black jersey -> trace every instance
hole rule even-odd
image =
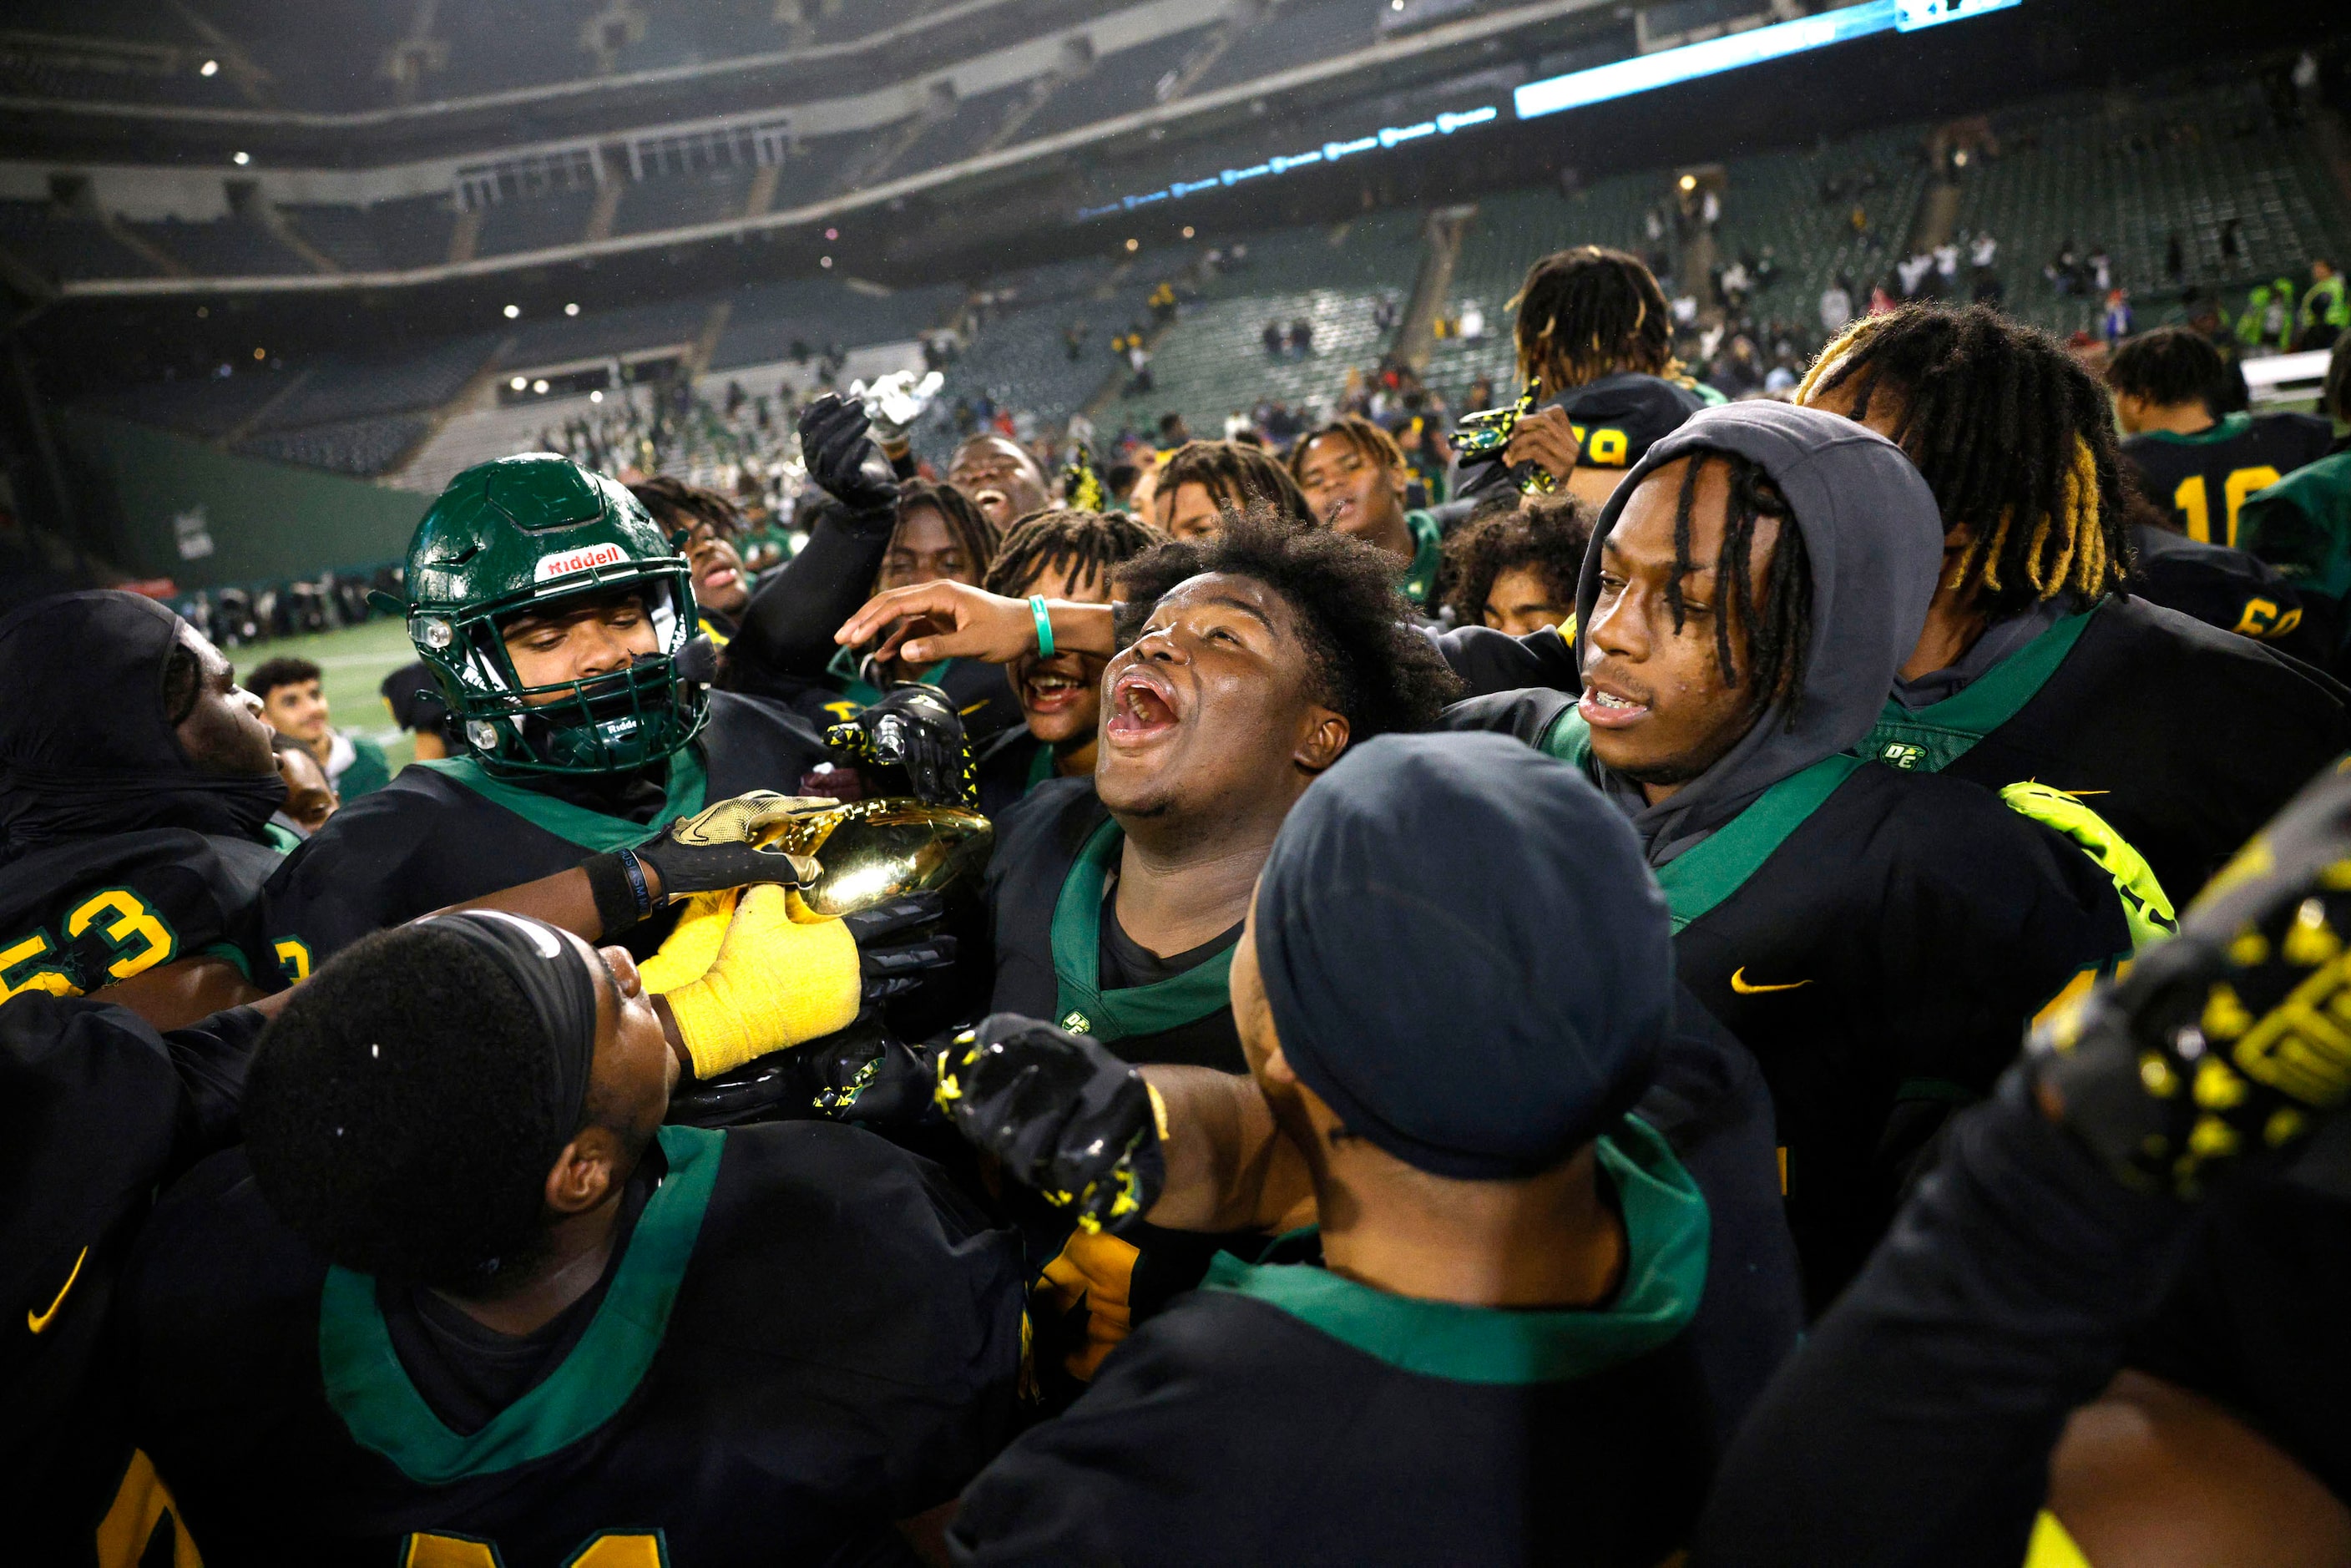
[[[330,1267],[279,1225],[260,1198],[241,1150],[203,1166],[162,1204],[125,1281],[124,1347],[134,1380],[133,1429],[178,1497],[193,1538],[211,1562],[384,1564],[456,1561],[463,1542],[487,1543],[506,1568],[551,1568],[582,1562],[697,1565],[902,1562],[891,1523],[951,1499],[1005,1438],[1022,1353],[1019,1254],[1009,1233],[990,1229],[935,1167],[856,1128],[791,1122],[720,1132],[667,1126],[658,1135],[667,1171],[635,1222],[588,1326],[536,1385],[478,1429],[461,1435],[434,1412],[396,1348],[375,1280]]]
[[[993,820],[1038,786],[1058,776],[1051,748],[1036,738],[1023,725],[1014,727],[975,748],[975,764],[979,811]]]
[[[2332,426],[2324,418],[2291,413],[2255,415],[2241,413],[2228,414],[2208,429],[2190,435],[2152,431],[2127,437],[2121,450],[2151,502],[2168,510],[2178,529],[2191,539],[2234,547],[2239,509],[2247,497],[2325,454],[2333,440]]]
[[[1543,406],[1563,408],[1582,448],[1577,465],[1622,473],[1638,464],[1654,444],[1674,431],[1704,406],[1723,401],[1719,393],[1686,379],[1669,379],[1632,371],[1618,371],[1543,400]],[[1504,492],[1509,472],[1498,458],[1479,459],[1457,475],[1456,497],[1478,498]]]
[[[1484,626],[1466,626],[1444,632],[1426,632],[1462,684],[1465,698],[1540,687],[1572,693],[1581,692],[1580,671],[1575,646],[1576,626],[1573,616],[1566,623],[1514,637]]]
[[[1983,789],[1837,756],[1780,782],[1731,821],[1658,871],[1673,913],[1680,982],[1757,1057],[1775,1103],[1788,1212],[1813,1310],[1822,1309],[1868,1257],[1953,1109],[1982,1096],[2019,1051],[2028,1021],[2059,993],[2128,956],[2133,939],[2109,874],[2062,833],[2017,814]],[[1588,731],[1561,695],[1531,694],[1506,715],[1489,698],[1483,727],[1512,730],[1580,767],[1588,761]]]
[[[670,758],[665,800],[646,821],[611,816],[490,773],[470,757],[423,763],[339,812],[287,860],[266,888],[266,932],[289,978],[299,978],[336,952],[370,933],[438,909],[570,869],[591,854],[642,842],[673,817],[699,811],[707,804],[760,788],[796,794],[801,775],[827,757],[820,739],[810,727],[772,702],[714,691],[709,721],[699,739]],[[651,955],[674,923],[664,910],[619,938],[640,958]]]
[[[995,981],[989,1009],[1051,1020],[1066,1030],[1092,1035],[1130,1062],[1198,1065],[1235,1073],[1247,1071],[1230,1007],[1227,978],[1238,929],[1188,953],[1160,959],[1140,949],[1117,930],[1106,883],[1118,861],[1123,836],[1088,779],[1057,779],[1037,787],[1000,818],[986,883],[994,950]]]
[[[102,1337],[117,1280],[159,1184],[233,1137],[245,1070],[263,1021],[251,1009],[232,1009],[191,1028],[161,1036],[131,1012],[97,999],[64,998],[35,988],[0,1006],[0,1514],[10,1521],[9,1562],[131,1568],[160,1529],[168,1545],[170,1505],[144,1458],[133,1454],[125,1423],[123,1364]],[[99,1525],[112,1513],[121,1521],[100,1551]]]
[[[264,884],[281,863],[281,854],[265,843],[182,829],[162,828],[49,844],[0,863],[0,1000],[32,988],[64,996],[85,995],[162,965],[203,955],[224,958],[273,989],[277,966],[249,956],[257,938],[254,913]]]
[[[970,1564],[1092,1563],[1168,1564],[1560,1563],[1653,1568],[1684,1543],[1711,1473],[1714,1444],[1687,1326],[1705,1286],[1706,1204],[1659,1136],[1631,1119],[1600,1145],[1600,1166],[1622,1212],[1630,1252],[1623,1292],[1604,1308],[1561,1312],[1487,1310],[1389,1295],[1306,1261],[1249,1264],[1220,1257],[1203,1288],[1136,1332],[1069,1413],[1026,1434],[971,1485],[948,1535],[956,1562]]]
[[[2140,524],[2133,529],[2137,561],[2128,587],[2134,595],[2218,628],[2259,640],[2322,668],[2331,652],[2318,623],[2308,619],[2300,594],[2280,573],[2247,551],[2199,542],[2161,528]]]
[[[1993,789],[2031,779],[2081,797],[2146,857],[2175,905],[2183,907],[2212,874],[2317,771],[2351,746],[2345,687],[2292,657],[2136,598],[2115,596],[2056,624],[1952,696],[1914,711],[1894,701],[1855,753],[1908,769],[1940,772]]]
[[[2262,1176],[2233,1184],[2214,1197],[2195,1221],[2187,1256],[2161,1308],[2136,1336],[2127,1363],[2204,1396],[2230,1410],[2283,1449],[2347,1506],[2351,1506],[2351,1435],[2342,1417],[2351,1396],[2351,1354],[2340,1330],[2351,1303],[2351,1198],[2339,1190],[2322,1191],[2283,1177]]]

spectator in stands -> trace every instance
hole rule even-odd
[[[1590,533],[1590,517],[1572,496],[1502,497],[1480,506],[1467,525],[1445,542],[1444,603],[1455,624],[1481,624],[1515,637],[1552,626],[1573,628],[1576,589]]]
[[[1301,317],[1293,319],[1289,329],[1289,345],[1293,356],[1302,359],[1311,355],[1313,348],[1314,329],[1311,319]]]
[[[1365,540],[1405,562],[1404,591],[1415,607],[1426,605],[1434,592],[1442,559],[1440,526],[1427,511],[1405,508],[1411,473],[1397,440],[1379,425],[1360,416],[1346,415],[1307,434],[1291,448],[1288,466],[1315,518],[1338,531]]]
[[[413,736],[416,761],[439,760],[452,755],[457,739],[447,710],[424,664],[413,660],[385,676],[379,690],[398,727]]]
[[[319,761],[340,798],[351,800],[384,786],[391,777],[381,747],[364,735],[335,729],[331,725],[329,703],[321,692],[322,671],[316,663],[297,657],[283,656],[264,661],[254,671],[247,688],[262,700],[264,717],[272,728],[307,746]]]
[[[322,768],[306,745],[283,732],[272,732],[272,746],[279,775],[286,785],[286,800],[267,823],[267,830],[282,850],[287,852],[322,826],[340,803]]]
[[[1180,413],[1171,411],[1161,415],[1157,428],[1158,432],[1157,445],[1162,452],[1170,452],[1193,440],[1186,423]]]
[[[2130,304],[2127,289],[2111,288],[2106,290],[2105,306],[2101,319],[2102,335],[2109,345],[2118,343],[2132,334],[2135,321],[2135,314]]]
[[[682,532],[686,536],[685,551],[693,577],[693,590],[703,630],[722,646],[732,637],[754,589],[734,538],[743,531],[740,513],[725,497],[664,474],[630,487],[664,534],[674,538]]]
[[[2183,298],[2189,328],[2209,341],[2220,355],[2225,364],[2224,382],[2210,397],[2210,408],[2217,416],[2245,410],[2250,406],[2250,393],[2241,368],[2241,346],[2231,329],[2230,319],[2218,297],[2199,287],[2190,287]]]
[[[1286,340],[1281,324],[1278,320],[1270,319],[1263,327],[1260,337],[1265,350],[1269,358],[1279,360],[1283,357]]]
[[[2346,281],[2328,258],[2314,258],[2311,264],[2312,284],[2301,301],[2295,347],[2300,352],[2329,349],[2351,324],[2351,299],[2346,299]]]
[[[956,450],[948,465],[947,481],[977,506],[989,527],[999,533],[1020,518],[1049,505],[1049,480],[1034,457],[1014,439],[986,431],[964,441]],[[973,576],[960,580],[977,581],[987,562],[982,559],[972,564]]]
[[[1177,540],[1204,539],[1217,534],[1232,518],[1259,506],[1290,523],[1311,524],[1317,520],[1303,493],[1281,463],[1260,447],[1236,443],[1189,441],[1171,453],[1159,466],[1155,491],[1153,519],[1161,530]]]
[[[1818,315],[1823,332],[1832,335],[1841,331],[1853,319],[1854,307],[1849,280],[1841,273],[1823,290],[1819,299]]]

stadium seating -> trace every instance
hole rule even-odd
[[[287,391],[298,371],[281,366],[233,371],[228,374],[161,382],[94,401],[97,412],[204,438],[223,436],[251,419],[272,399]]]
[[[512,349],[503,357],[506,364],[522,371],[624,353],[642,349],[692,343],[700,331],[712,303],[706,298],[692,298],[525,322],[517,333]]]
[[[647,177],[626,185],[614,216],[614,234],[644,233],[693,225],[740,215],[744,210],[755,171],[741,166]]]
[[[1332,228],[1312,227],[1240,236],[1248,250],[1245,264],[1207,282],[1201,303],[1188,308],[1152,352],[1153,392],[1120,400],[1113,417],[1142,423],[1179,412],[1196,435],[1218,433],[1225,416],[1269,397],[1290,404],[1337,397],[1350,371],[1370,367],[1386,345],[1374,320],[1374,298],[1384,292],[1401,307],[1419,266],[1422,214],[1390,210]],[[1302,359],[1270,358],[1260,335],[1269,319],[1287,327],[1299,319],[1312,323],[1313,350]]]
[[[244,216],[232,216],[194,224],[172,218],[152,223],[124,223],[124,227],[182,263],[196,276],[229,277],[274,276],[313,272],[314,268],[256,221]]]
[[[434,426],[430,415],[402,413],[308,426],[301,429],[261,432],[239,440],[232,449],[242,454],[284,463],[369,477],[383,474],[416,447]]]
[[[1088,72],[1060,87],[1022,126],[1018,141],[1032,141],[1085,125],[1095,120],[1152,108],[1158,100],[1158,85],[1178,70],[1191,52],[1204,41],[1211,27],[1204,25],[1102,57]]]
[[[1189,90],[1196,95],[1369,47],[1375,40],[1377,19],[1384,0],[1286,0],[1238,39]]]
[[[2351,254],[2351,222],[2307,130],[2281,131],[2255,85],[2241,83],[2126,100],[2074,100],[2000,119],[2002,155],[1972,171],[1963,185],[1959,225],[1998,236],[2009,308],[2054,329],[2093,327],[2103,301],[2059,293],[2041,272],[2066,240],[2085,257],[2101,246],[2111,255],[2115,283],[2130,290],[2143,328],[2168,315],[2183,285],[2226,290],[2235,307],[2248,286],[2283,275],[2305,283],[2311,256]],[[2179,279],[2169,277],[2166,255],[2172,234],[2180,235],[2185,267]],[[2221,253],[2221,228],[2236,222],[2242,255],[2232,262]]]
[[[404,268],[438,265],[448,261],[456,215],[452,199],[446,194],[381,202],[366,210],[366,217],[381,253],[389,266]]]
[[[288,204],[279,208],[280,215],[296,234],[346,271],[371,272],[385,269],[389,264],[365,210],[343,205]]]
[[[261,428],[282,432],[315,424],[343,423],[369,416],[436,408],[455,395],[488,360],[498,342],[496,335],[475,335],[405,352],[366,356],[328,355],[309,364],[299,386],[270,410]]]
[[[714,372],[793,358],[794,343],[804,345],[813,354],[821,354],[828,346],[849,347],[913,340],[943,324],[964,292],[954,285],[901,291],[879,298],[831,280],[793,279],[743,289],[734,294],[727,326],[721,335],[708,367]]]
[[[891,176],[910,174],[971,156],[1001,124],[1014,104],[1029,95],[1030,84],[1023,82],[971,96],[959,101],[950,112],[929,126],[904,150],[887,172]]]
[[[1926,127],[1911,126],[1855,137],[1809,152],[1779,153],[1732,161],[1725,165],[1726,181],[1716,247],[1721,262],[1770,248],[1781,272],[1774,284],[1755,295],[1750,310],[1760,319],[1782,318],[1802,328],[1798,340],[1808,343],[1819,331],[1819,295],[1840,275],[1850,279],[1856,310],[1865,306],[1872,282],[1890,272],[1907,239],[1928,178],[1923,152]],[[1875,178],[1872,187],[1826,199],[1823,182],[1835,178],[1849,183],[1858,178]],[[1870,225],[1866,237],[1855,230],[1850,217],[1855,204],[1862,208]]]
[[[483,212],[475,255],[485,256],[552,248],[582,241],[597,193],[591,188],[513,197],[488,205]]]
[[[146,259],[114,239],[95,219],[61,213],[48,203],[0,199],[0,249],[44,278],[54,280],[153,276],[156,270]]]

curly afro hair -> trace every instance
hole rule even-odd
[[[1211,539],[1170,541],[1127,563],[1121,570],[1120,644],[1131,643],[1160,600],[1188,578],[1212,573],[1249,578],[1277,593],[1296,615],[1313,668],[1319,701],[1348,720],[1351,745],[1382,733],[1432,729],[1445,706],[1459,695],[1459,682],[1428,640],[1410,625],[1410,608],[1398,590],[1393,556],[1352,537],[1297,523],[1264,507],[1252,507]]]
[[[1495,580],[1507,571],[1531,569],[1561,605],[1573,608],[1593,521],[1589,512],[1573,497],[1563,492],[1547,497],[1502,496],[1482,504],[1462,528],[1446,540],[1442,602],[1452,611],[1458,625],[1479,625]]]

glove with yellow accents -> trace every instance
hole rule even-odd
[[[976,767],[960,717],[938,689],[917,683],[897,685],[852,720],[829,727],[826,745],[861,764],[904,768],[914,795],[926,803],[970,807],[977,802]]]
[[[1138,1072],[1098,1042],[1018,1015],[995,1014],[953,1037],[939,1057],[935,1098],[966,1140],[1000,1161],[1008,1176],[1039,1192],[1050,1205],[1073,1210],[1077,1223],[1089,1232],[1118,1228],[1147,1212],[1164,1186],[1165,1105]]]
[[[2351,1098],[2351,778],[2331,776],[2306,790],[2219,875],[2180,922],[2178,936],[2141,953],[2128,975],[2048,1020],[2036,1031],[2026,1062],[2043,1105],[2129,1186],[2194,1198],[2232,1167],[2283,1161]]]

